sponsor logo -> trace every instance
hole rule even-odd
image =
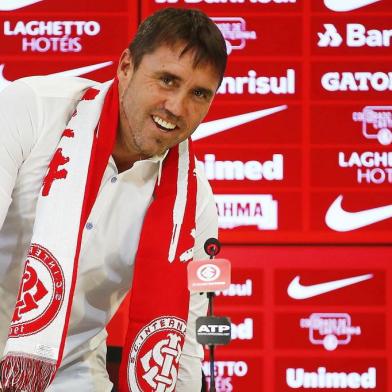
[[[63,302],[65,286],[63,272],[59,263],[48,250],[37,244],[32,244],[29,250],[24,270],[16,304],[9,332],[9,337],[17,337],[35,334],[45,328],[51,323],[58,313]]]
[[[319,40],[318,45],[320,47],[328,47],[326,46],[336,47],[340,46],[343,40],[341,36],[337,31],[337,30],[334,25],[330,24],[324,24],[325,32],[323,33],[318,33]]]
[[[270,181],[275,180],[283,180],[283,154],[273,154],[272,159],[262,162],[254,160],[243,162],[238,160],[234,161],[227,160],[223,161],[217,161],[215,154],[205,154],[203,163],[205,172],[208,180],[249,180],[253,181],[264,180]]]
[[[196,272],[197,276],[201,281],[205,282],[209,282],[214,281],[218,279],[220,275],[220,270],[216,265],[212,264],[206,264],[198,268]]]
[[[246,27],[246,22],[244,18],[238,17],[212,17],[211,19],[213,20],[220,30],[224,38],[226,43],[227,53],[230,54],[234,50],[240,50],[245,48],[247,40],[253,40],[257,39],[257,35],[255,31],[248,31]]]
[[[353,117],[353,121],[362,123],[362,132],[365,138],[370,139],[376,139],[380,144],[384,145],[388,145],[392,143],[392,106],[367,106],[360,112],[353,112],[352,119]]]
[[[365,227],[378,222],[388,219],[392,217],[392,204],[374,208],[352,212],[345,211],[342,206],[343,195],[339,195],[329,208],[326,214],[325,221],[327,226],[331,229],[340,232],[345,232],[354,230]]]
[[[26,7],[42,1],[44,0],[0,0],[0,11],[11,11]]]
[[[92,65],[77,68],[73,69],[50,74],[50,76],[64,77],[71,76],[80,76],[111,65],[114,62],[110,61],[106,61],[108,62],[99,63]],[[8,80],[4,77],[4,64],[0,64],[0,91],[4,89],[5,87],[12,82]]]
[[[324,89],[331,92],[340,91],[368,91],[373,90],[379,92],[388,91],[392,91],[392,72],[387,73],[383,72],[326,72],[321,79],[321,84]]]
[[[324,0],[324,3],[327,8],[333,11],[338,12],[344,12],[351,11],[370,5],[380,1],[382,0],[343,0],[345,1],[339,0]]]
[[[229,194],[225,195],[214,195],[219,217],[219,228],[232,229],[241,226],[256,226],[260,230],[278,230],[278,202],[274,200],[272,195],[252,194],[254,195],[241,195]]]
[[[192,140],[196,141],[230,129],[239,126],[243,125],[256,120],[276,113],[287,109],[287,105],[279,105],[281,106],[274,107],[253,112],[251,112],[235,116],[228,117],[203,123],[200,125],[192,135]]]
[[[374,276],[371,274],[367,274],[348,278],[310,285],[305,286],[300,283],[300,276],[296,276],[290,283],[287,290],[289,297],[300,300],[310,298],[330,292],[355,284],[359,283],[366,280],[370,279]]]
[[[375,184],[392,183],[392,152],[374,152],[367,151],[363,152],[351,152],[348,156],[343,152],[338,152],[338,162],[340,167],[345,168],[350,168],[357,167],[357,182],[360,183]]]
[[[214,361],[214,369],[216,389],[218,391],[234,391],[233,380],[234,377],[239,378],[246,377],[248,373],[248,364],[244,361]],[[206,376],[207,382],[209,385],[210,381],[211,370],[209,362],[205,361],[202,363],[203,372]]]
[[[248,297],[252,296],[253,292],[253,283],[252,279],[245,279],[247,280],[243,283],[236,284],[232,283],[227,290],[217,291],[216,294],[218,297],[219,295],[231,297],[237,296],[240,297]]]
[[[295,76],[295,69],[287,69],[285,74],[280,76],[267,76],[265,75],[259,76],[255,70],[249,70],[245,76],[225,76],[216,94],[229,95],[246,94],[255,95],[266,95],[270,94],[275,95],[288,95],[296,93],[295,84],[296,81]]]
[[[357,23],[351,23],[346,25],[346,31],[345,42],[348,47],[361,47],[365,46],[372,47],[390,47],[391,45],[392,29],[386,29],[382,30],[372,29],[367,30],[364,25]],[[339,47],[343,42],[343,38],[336,28],[333,24],[324,24],[325,32],[321,33],[318,33],[319,38],[318,45],[320,47]]]
[[[286,370],[286,381],[288,386],[292,388],[305,388],[309,389],[313,388],[326,389],[338,388],[343,389],[356,389],[360,388],[367,389],[376,389],[376,367],[369,367],[367,371],[362,373],[356,372],[329,371],[324,367],[318,367],[317,371],[309,372],[302,368],[290,368]]]
[[[361,327],[351,325],[351,316],[346,313],[312,313],[309,318],[302,318],[300,321],[300,327],[304,329],[309,329],[309,340],[314,345],[323,345],[326,350],[331,351],[335,350],[340,345],[345,345],[349,344],[353,335],[359,336],[361,333]]]
[[[42,21],[34,20],[26,22],[22,21],[13,22],[6,20],[4,23],[4,36],[23,36],[21,46],[23,52],[38,52],[43,53],[51,51],[54,52],[79,52],[83,49],[81,37],[85,35],[90,36],[94,36],[98,35],[101,29],[100,24],[95,21]]]
[[[298,0],[184,0],[183,2],[186,4],[196,4],[200,3],[213,4],[234,4],[234,5],[247,3],[252,4],[267,4],[271,3],[280,4],[289,4],[287,3],[294,4]],[[174,4],[179,2],[179,0],[155,0],[155,3],[160,4]]]
[[[231,325],[231,339],[234,340],[238,339],[239,340],[249,340],[253,339],[254,334],[253,333],[253,327],[254,323],[252,318],[245,318],[243,322],[237,325],[233,323]]]
[[[131,348],[128,363],[128,382],[130,390],[137,392],[141,392],[149,390],[154,391],[170,392],[174,391],[177,378],[177,369],[182,350],[181,349],[183,340],[185,336],[186,324],[183,320],[173,317],[168,316],[157,318],[140,330]]]

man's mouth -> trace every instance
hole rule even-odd
[[[160,117],[156,115],[155,115],[153,116],[152,116],[154,123],[161,129],[165,131],[171,131],[175,129],[176,127],[176,125],[170,122],[164,120]]]

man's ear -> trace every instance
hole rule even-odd
[[[117,75],[120,82],[124,82],[127,80],[129,80],[132,75],[133,71],[133,63],[131,54],[129,50],[130,49],[125,49],[122,53],[119,62],[117,70]]]

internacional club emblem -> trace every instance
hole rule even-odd
[[[155,319],[146,326],[142,328],[135,339],[131,349],[128,361],[128,379],[129,389],[133,392],[142,392],[146,391],[163,392],[174,392],[177,379],[178,367],[185,335],[186,327],[186,322],[176,317],[166,316]]]
[[[52,322],[60,309],[64,296],[64,277],[63,272],[58,262],[48,250],[37,244],[32,244],[29,250],[24,270],[16,304],[9,332],[9,337],[19,337],[34,334],[42,330]]]

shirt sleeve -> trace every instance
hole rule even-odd
[[[13,83],[0,93],[0,230],[2,226],[12,199],[12,192],[15,185],[19,168],[30,152],[33,146],[37,128],[38,111],[37,108],[37,101],[31,88],[21,81],[18,81]]]
[[[196,342],[196,319],[201,316],[205,316],[207,312],[208,302],[206,294],[192,293],[190,296],[190,302],[187,326],[187,331],[182,355],[180,361],[178,380],[176,386],[176,392],[200,392],[201,388],[201,362],[204,357],[203,347]],[[210,258],[204,251],[204,244],[207,239],[213,237],[217,238],[218,232],[218,218],[217,211],[211,188],[205,176],[202,166],[196,160],[197,186],[196,231],[194,253],[194,260]]]

